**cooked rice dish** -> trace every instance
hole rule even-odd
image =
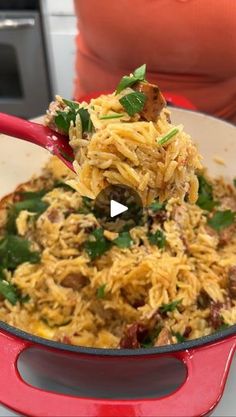
[[[55,157],[51,158],[40,176],[32,178],[29,182],[18,187],[15,192],[1,201],[0,209],[0,320],[34,335],[68,344],[104,348],[143,348],[177,343],[211,334],[236,323],[236,185],[225,182],[223,178],[211,179],[201,168],[199,155],[189,136],[179,129],[164,145],[155,147],[156,137],[164,138],[167,133],[177,129],[170,124],[168,110],[163,106],[155,122],[141,120],[141,114],[134,114],[132,121],[126,113],[121,120],[101,119],[101,115],[124,112],[119,106],[119,95],[112,94],[92,100],[88,110],[85,103],[78,109],[77,105],[59,98],[51,107],[46,120],[52,128],[67,131],[76,154],[76,173],[71,172]],[[113,232],[102,229],[94,211],[94,198],[101,188],[110,183],[122,183],[138,189],[145,204],[142,221],[129,231]]]
[[[136,188],[146,207],[156,198],[163,202],[171,197],[184,198],[187,193],[189,202],[195,203],[197,199],[198,183],[195,171],[201,168],[201,158],[197,149],[190,136],[184,132],[182,125],[176,126],[171,124],[170,113],[167,109],[165,101],[157,86],[141,81],[131,87],[126,87],[121,92],[119,87],[113,94],[102,95],[88,103],[83,102],[81,106],[57,96],[56,101],[51,104],[46,119],[46,124],[63,132],[69,134],[70,144],[75,152],[75,159],[74,168],[78,176],[69,183],[82,195],[94,199],[100,191],[110,184],[121,184]],[[71,121],[73,112],[74,118],[72,124]]]

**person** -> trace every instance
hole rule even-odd
[[[113,91],[123,74],[128,74],[143,63],[147,63],[147,79],[151,82],[158,84],[162,91],[182,95],[196,106],[198,110],[236,123],[236,0],[109,0],[74,0],[76,13],[78,17],[79,34],[77,38],[75,97],[77,99],[92,92]]]

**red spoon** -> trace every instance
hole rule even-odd
[[[49,128],[39,124],[22,119],[17,117],[2,113],[0,113],[0,133],[4,134],[20,139],[27,141],[44,148],[52,154],[57,156],[68,168],[74,171],[73,164],[72,165],[74,158],[73,151],[68,142],[68,138],[54,131]]]

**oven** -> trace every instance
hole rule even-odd
[[[45,112],[51,97],[50,86],[47,67],[47,60],[45,52],[41,22],[40,12],[36,5],[37,2],[31,2],[33,7],[25,7],[25,3],[30,3],[23,1],[14,2],[8,1],[4,8],[0,2],[0,112],[5,112],[27,118],[36,116]],[[11,10],[7,9],[11,6]]]

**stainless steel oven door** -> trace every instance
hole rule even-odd
[[[23,11],[17,12],[0,12],[0,111],[9,113],[24,117],[33,117],[38,115],[44,113],[49,101],[51,97],[48,76],[45,52],[43,42],[43,38],[39,13],[35,12],[27,12]]]

